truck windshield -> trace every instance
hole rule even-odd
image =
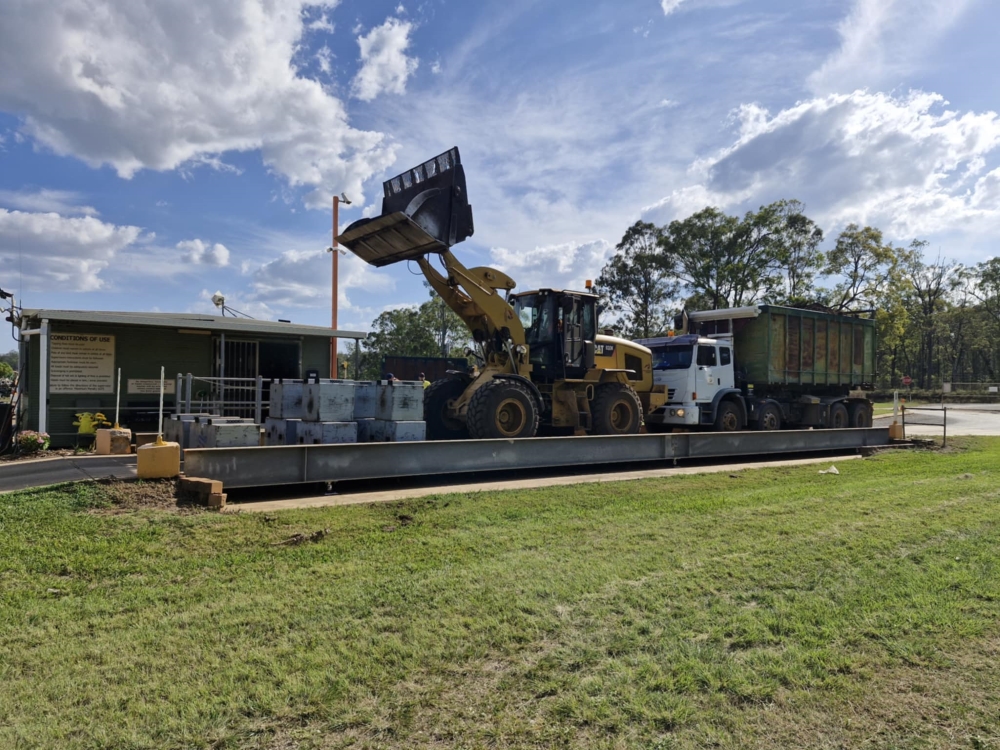
[[[694,346],[689,345],[675,345],[664,347],[653,351],[653,365],[655,370],[688,369],[691,365]]]

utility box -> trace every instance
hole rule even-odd
[[[376,410],[378,398],[378,383],[371,381],[356,382],[355,390],[353,419],[357,421],[365,419],[374,419],[376,415]]]
[[[422,441],[426,439],[426,423],[422,421],[397,421],[375,420],[373,442],[399,442]]]
[[[303,396],[305,407],[305,419],[310,422],[348,422],[354,420],[354,410],[356,383],[352,381],[322,381],[318,383],[309,383],[304,386]]]
[[[269,400],[269,416],[279,419],[303,419],[307,416],[305,412],[304,391],[305,385],[299,381],[282,380],[271,384]]]
[[[424,390],[422,382],[408,382],[380,381],[377,388],[378,395],[375,418],[386,421],[419,421],[423,419],[423,404]]]
[[[356,443],[358,436],[358,425],[353,422],[302,422],[299,437],[299,443],[307,445],[314,444]]]

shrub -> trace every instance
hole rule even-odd
[[[31,454],[48,448],[50,444],[50,437],[47,433],[43,433],[28,430],[20,432],[17,439],[20,452],[27,454]]]

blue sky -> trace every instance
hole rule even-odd
[[[780,198],[799,198],[831,238],[847,222],[873,223],[897,243],[929,239],[931,253],[971,264],[992,256],[1000,220],[1000,87],[994,31],[1000,24],[1000,5],[983,0],[425,0],[419,2],[264,0],[5,0],[0,18],[0,287],[16,292],[25,307],[212,312],[211,293],[222,291],[231,305],[256,317],[325,325],[330,321],[330,195],[344,190],[353,201],[341,224],[380,211],[381,181],[456,144],[463,152],[477,233],[457,250],[469,265],[497,265],[525,287],[576,285],[596,276],[628,225],[640,218],[663,223],[712,204],[737,213]],[[350,256],[341,262],[340,327],[364,330],[383,309],[424,301],[427,292],[406,267],[371,269]]]

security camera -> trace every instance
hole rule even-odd
[[[224,307],[225,301],[225,297],[219,291],[213,295],[211,299],[214,305],[220,308]]]
[[[346,205],[350,205],[352,202],[347,198],[346,193],[342,192],[340,196],[340,201]]]

